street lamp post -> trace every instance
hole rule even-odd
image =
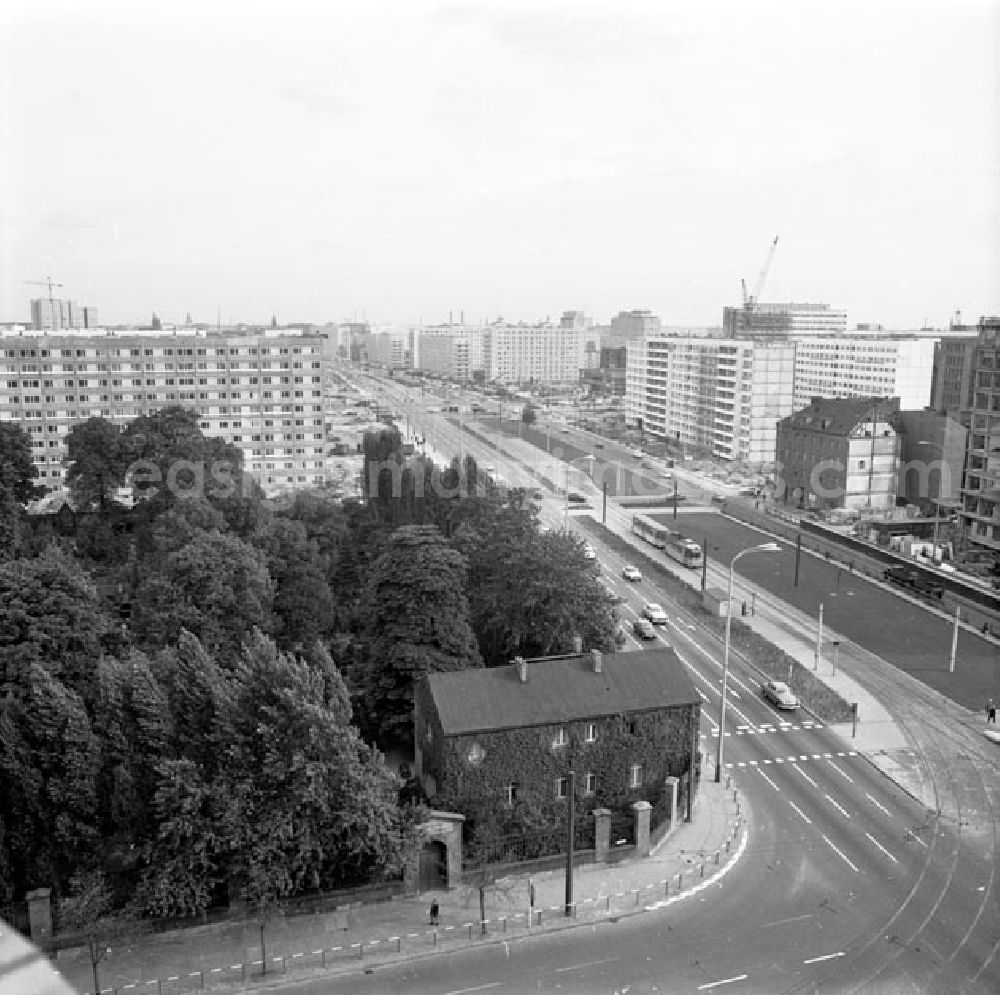
[[[565,463],[564,490],[564,513],[563,532],[568,528],[568,499],[569,487],[568,483],[569,475],[569,471],[573,464],[582,460],[592,461],[595,457],[592,455],[587,455]]]
[[[743,556],[752,552],[777,552],[781,550],[777,543],[771,542],[747,548],[735,554],[731,561],[729,573],[725,639],[723,680],[719,721],[717,758],[715,776],[716,783],[720,782],[723,763],[724,735],[724,726],[727,698],[728,676],[731,636],[731,625],[735,562]]]

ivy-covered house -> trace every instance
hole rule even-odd
[[[674,650],[666,648],[606,656],[595,650],[583,654],[527,660],[517,658],[510,666],[426,675],[415,690],[415,762],[417,775],[433,807],[465,816],[465,849],[483,859],[511,859],[512,850],[504,841],[518,840],[517,856],[534,856],[560,848],[570,788],[569,771],[574,771],[574,799],[579,846],[591,845],[594,809],[609,809],[614,833],[633,824],[632,803],[645,800],[653,806],[654,816],[663,812],[668,776],[680,779],[682,802],[689,806],[694,791],[701,698]]]

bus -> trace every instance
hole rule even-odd
[[[642,516],[637,515],[632,518],[632,529],[633,533],[657,548],[664,549],[671,534],[670,530],[647,519]]]
[[[696,542],[678,533],[671,533],[664,548],[667,555],[688,567],[693,568],[701,567],[703,560],[703,554],[702,547]]]

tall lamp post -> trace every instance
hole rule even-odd
[[[731,624],[735,563],[744,555],[754,552],[780,552],[780,547],[777,543],[771,542],[747,548],[735,554],[731,561],[729,573],[724,656],[724,667],[719,722],[717,758],[715,777],[717,783],[721,781],[721,773],[723,765],[724,726],[727,698],[728,676],[731,636]]]
[[[568,485],[569,473],[570,468],[576,463],[582,460],[592,461],[596,458],[592,455],[587,455],[565,463],[564,514],[563,531],[566,531],[568,524],[568,499],[569,489]]]

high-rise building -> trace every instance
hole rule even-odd
[[[971,542],[1000,552],[1000,318],[985,318],[980,321],[973,362],[974,389],[969,417],[968,453],[961,495],[962,505],[959,515],[963,531]]]
[[[861,334],[793,336],[795,347],[795,402],[797,407],[805,407],[813,397],[842,398],[881,396],[898,398],[904,409],[921,409],[930,403],[935,340],[931,338],[889,333]]]
[[[177,405],[197,410],[205,435],[221,437],[243,451],[245,468],[268,492],[319,484],[324,480],[324,341],[322,335],[275,333],[265,334],[148,333],[0,336],[0,420],[19,423],[29,436],[40,485],[61,488],[65,478],[66,436],[72,426],[96,415],[120,424],[164,407]]]
[[[481,325],[447,325],[423,327],[416,330],[416,336],[419,369],[457,380],[474,380],[477,373],[482,376],[484,369],[484,357],[483,346],[485,331]]]
[[[32,329],[37,330],[55,330],[97,327],[97,308],[90,306],[78,306],[73,300],[52,298],[37,298],[30,301]]]
[[[776,421],[793,411],[794,344],[787,341],[656,335],[635,341],[627,349],[626,392],[626,419],[655,437],[700,447],[721,458],[742,460],[759,466],[774,461]]]
[[[490,382],[507,383],[574,383],[579,380],[582,358],[581,339],[586,333],[582,328],[548,324],[509,324],[505,322],[497,322],[486,326],[483,343],[485,379]]]
[[[747,334],[754,335],[823,335],[843,333],[847,331],[847,315],[845,310],[835,309],[824,303],[756,303],[752,309],[732,307],[725,307],[723,311],[723,333],[728,336]]]

